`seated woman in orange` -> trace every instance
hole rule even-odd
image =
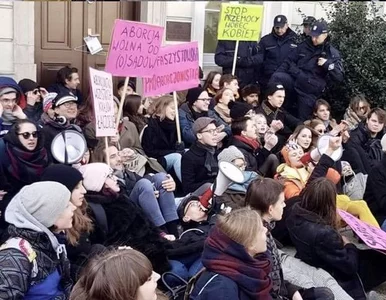
[[[340,162],[335,162],[331,157],[334,152],[341,146],[342,140],[340,137],[331,137],[329,143],[326,153],[321,156],[316,166],[314,168],[311,162],[307,165],[304,159],[307,155],[305,157],[302,147],[293,142],[289,142],[282,150],[281,153],[286,163],[280,165],[277,169],[277,179],[283,180],[284,184],[284,192],[286,200],[299,195],[309,182],[311,182],[317,178],[324,177],[330,180],[337,186],[340,182],[341,177],[340,172],[341,166]],[[363,221],[379,228],[379,225],[364,200],[351,201],[350,198],[345,195],[339,194],[337,197],[337,207],[359,217]]]

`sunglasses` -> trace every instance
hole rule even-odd
[[[17,135],[21,135],[24,139],[28,140],[32,135],[33,138],[37,138],[38,137],[38,133],[39,132],[35,131],[31,133],[29,132],[20,133]]]
[[[35,89],[35,91],[34,89],[32,93],[35,95],[36,95],[41,92],[40,91],[39,89]]]

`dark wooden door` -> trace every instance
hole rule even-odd
[[[94,2],[90,3],[86,2],[59,1],[51,2],[36,1],[35,4],[35,61],[37,65],[37,80],[41,85],[47,87],[56,81],[56,72],[61,68],[65,66],[70,66],[78,68],[81,80],[81,84],[80,88],[85,95],[88,95],[89,77],[88,69],[90,66],[97,69],[103,69],[105,64],[106,56],[110,40],[114,20],[118,18],[132,20],[137,20],[139,16],[139,8],[140,2],[130,2],[126,1],[118,2]],[[85,50],[83,38],[87,35],[89,28],[93,34],[100,34],[99,39],[104,49],[103,53],[94,55],[88,54]]]

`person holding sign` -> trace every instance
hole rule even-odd
[[[344,236],[338,232],[338,223],[336,199],[336,187],[328,178],[318,178],[311,182],[302,192],[300,203],[295,204],[292,209],[286,223],[292,240],[297,250],[297,257],[309,264],[318,268],[322,268],[331,274],[348,294],[356,300],[363,300],[367,299],[366,293],[386,281],[386,256],[382,253],[372,250],[360,250]]]

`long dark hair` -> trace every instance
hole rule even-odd
[[[318,215],[322,219],[329,225],[336,229],[338,225],[337,210],[336,203],[336,199],[337,193],[335,184],[327,178],[322,177],[314,180],[308,183],[307,185],[302,191],[300,195],[301,199],[300,205],[301,207]]]
[[[215,92],[217,92],[212,85],[212,83],[214,79],[217,74],[221,75],[221,73],[217,71],[211,71],[207,76],[203,89],[204,88],[207,92],[208,88],[214,91]]]
[[[140,132],[142,128],[146,125],[146,122],[144,117],[138,113],[138,111],[142,103],[141,96],[137,95],[127,95],[124,101],[123,110],[123,117],[127,117],[133,123],[134,123],[137,128],[138,132]]]

